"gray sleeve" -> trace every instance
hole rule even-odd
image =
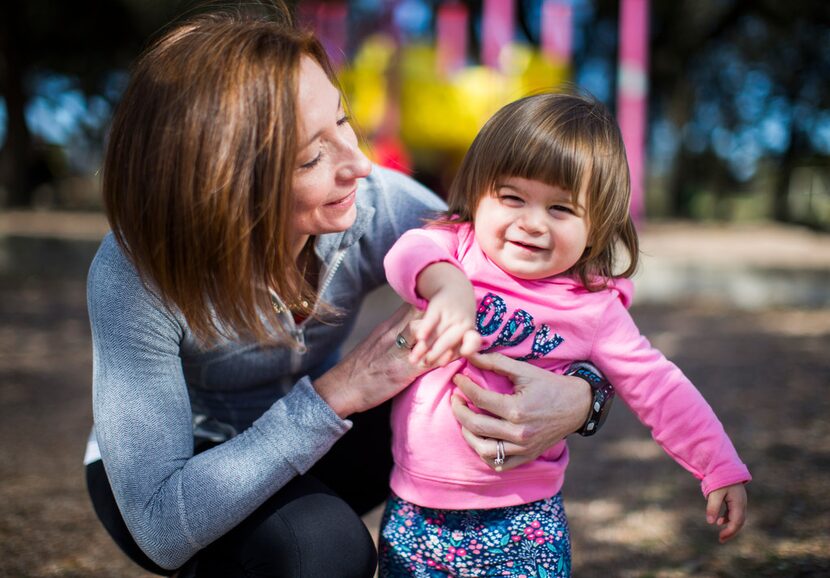
[[[182,323],[147,290],[130,264],[111,239],[107,239],[92,264],[88,280],[88,304],[93,340],[93,408],[96,431],[104,465],[124,520],[141,549],[162,568],[176,569],[199,550],[231,529],[296,475],[307,471],[349,428],[351,423],[340,419],[316,393],[307,378],[299,381],[290,393],[277,402],[247,430],[231,440],[194,457],[190,403],[179,356],[179,346],[183,333]]]
[[[367,192],[371,195],[375,211],[372,230],[366,238],[367,246],[363,249],[367,257],[364,261],[370,269],[369,276],[375,287],[387,282],[383,266],[383,259],[396,240],[406,231],[423,226],[426,221],[436,217],[440,213],[446,210],[446,203],[433,192],[412,178],[394,170],[376,166],[368,180]]]

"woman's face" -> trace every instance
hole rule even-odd
[[[368,175],[371,170],[371,163],[358,147],[357,139],[343,108],[341,96],[318,63],[308,56],[303,56],[300,67],[298,94],[298,149],[292,189],[294,203],[289,222],[292,229],[295,256],[299,254],[309,236],[342,231],[353,225],[356,216],[355,199],[359,179]]]

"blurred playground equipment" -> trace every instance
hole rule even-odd
[[[533,92],[556,89],[571,80],[573,9],[571,0],[542,0],[533,16],[538,22],[538,36],[533,43],[518,37],[516,20],[517,10],[522,9],[515,0],[482,0],[478,15],[465,3],[450,1],[438,4],[434,11],[434,24],[425,34],[415,35],[408,32],[406,20],[417,17],[414,3],[406,0],[382,2],[388,16],[367,30],[349,24],[353,5],[344,1],[306,0],[298,4],[298,17],[302,25],[312,28],[322,39],[337,69],[353,116],[367,143],[367,151],[376,162],[406,171],[438,175],[438,182],[428,183],[441,192],[482,124],[502,105]],[[632,210],[638,218],[642,212],[642,186],[646,119],[648,0],[620,0],[620,10],[617,115],[624,137],[631,166],[634,195]]]

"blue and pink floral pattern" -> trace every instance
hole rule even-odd
[[[442,510],[419,507],[393,495],[387,503],[381,526],[379,578],[427,577],[434,578],[451,576],[464,577],[565,578],[571,575],[571,556],[569,530],[561,496],[557,496],[528,504],[496,509],[468,510]]]

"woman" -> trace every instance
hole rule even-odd
[[[374,544],[358,516],[386,498],[389,462],[388,401],[421,371],[405,361],[410,312],[402,309],[341,361],[337,350],[350,330],[364,294],[385,282],[381,259],[396,238],[444,205],[428,191],[403,175],[371,166],[358,147],[325,53],[317,40],[272,19],[223,13],[200,16],[171,28],[139,59],[113,122],[104,168],[104,199],[113,233],[104,239],[88,275],[88,300],[94,348],[93,397],[95,427],[86,461],[88,485],[97,514],[120,547],[136,562],[155,573],[206,576],[372,576],[375,564]],[[467,382],[459,385],[472,402],[507,421],[458,406],[456,413],[472,448],[491,464],[497,438],[521,447],[504,464],[505,469],[522,464],[582,425],[589,408],[589,388],[582,379],[548,375],[496,355],[481,362],[516,381],[517,394],[497,397]]]

